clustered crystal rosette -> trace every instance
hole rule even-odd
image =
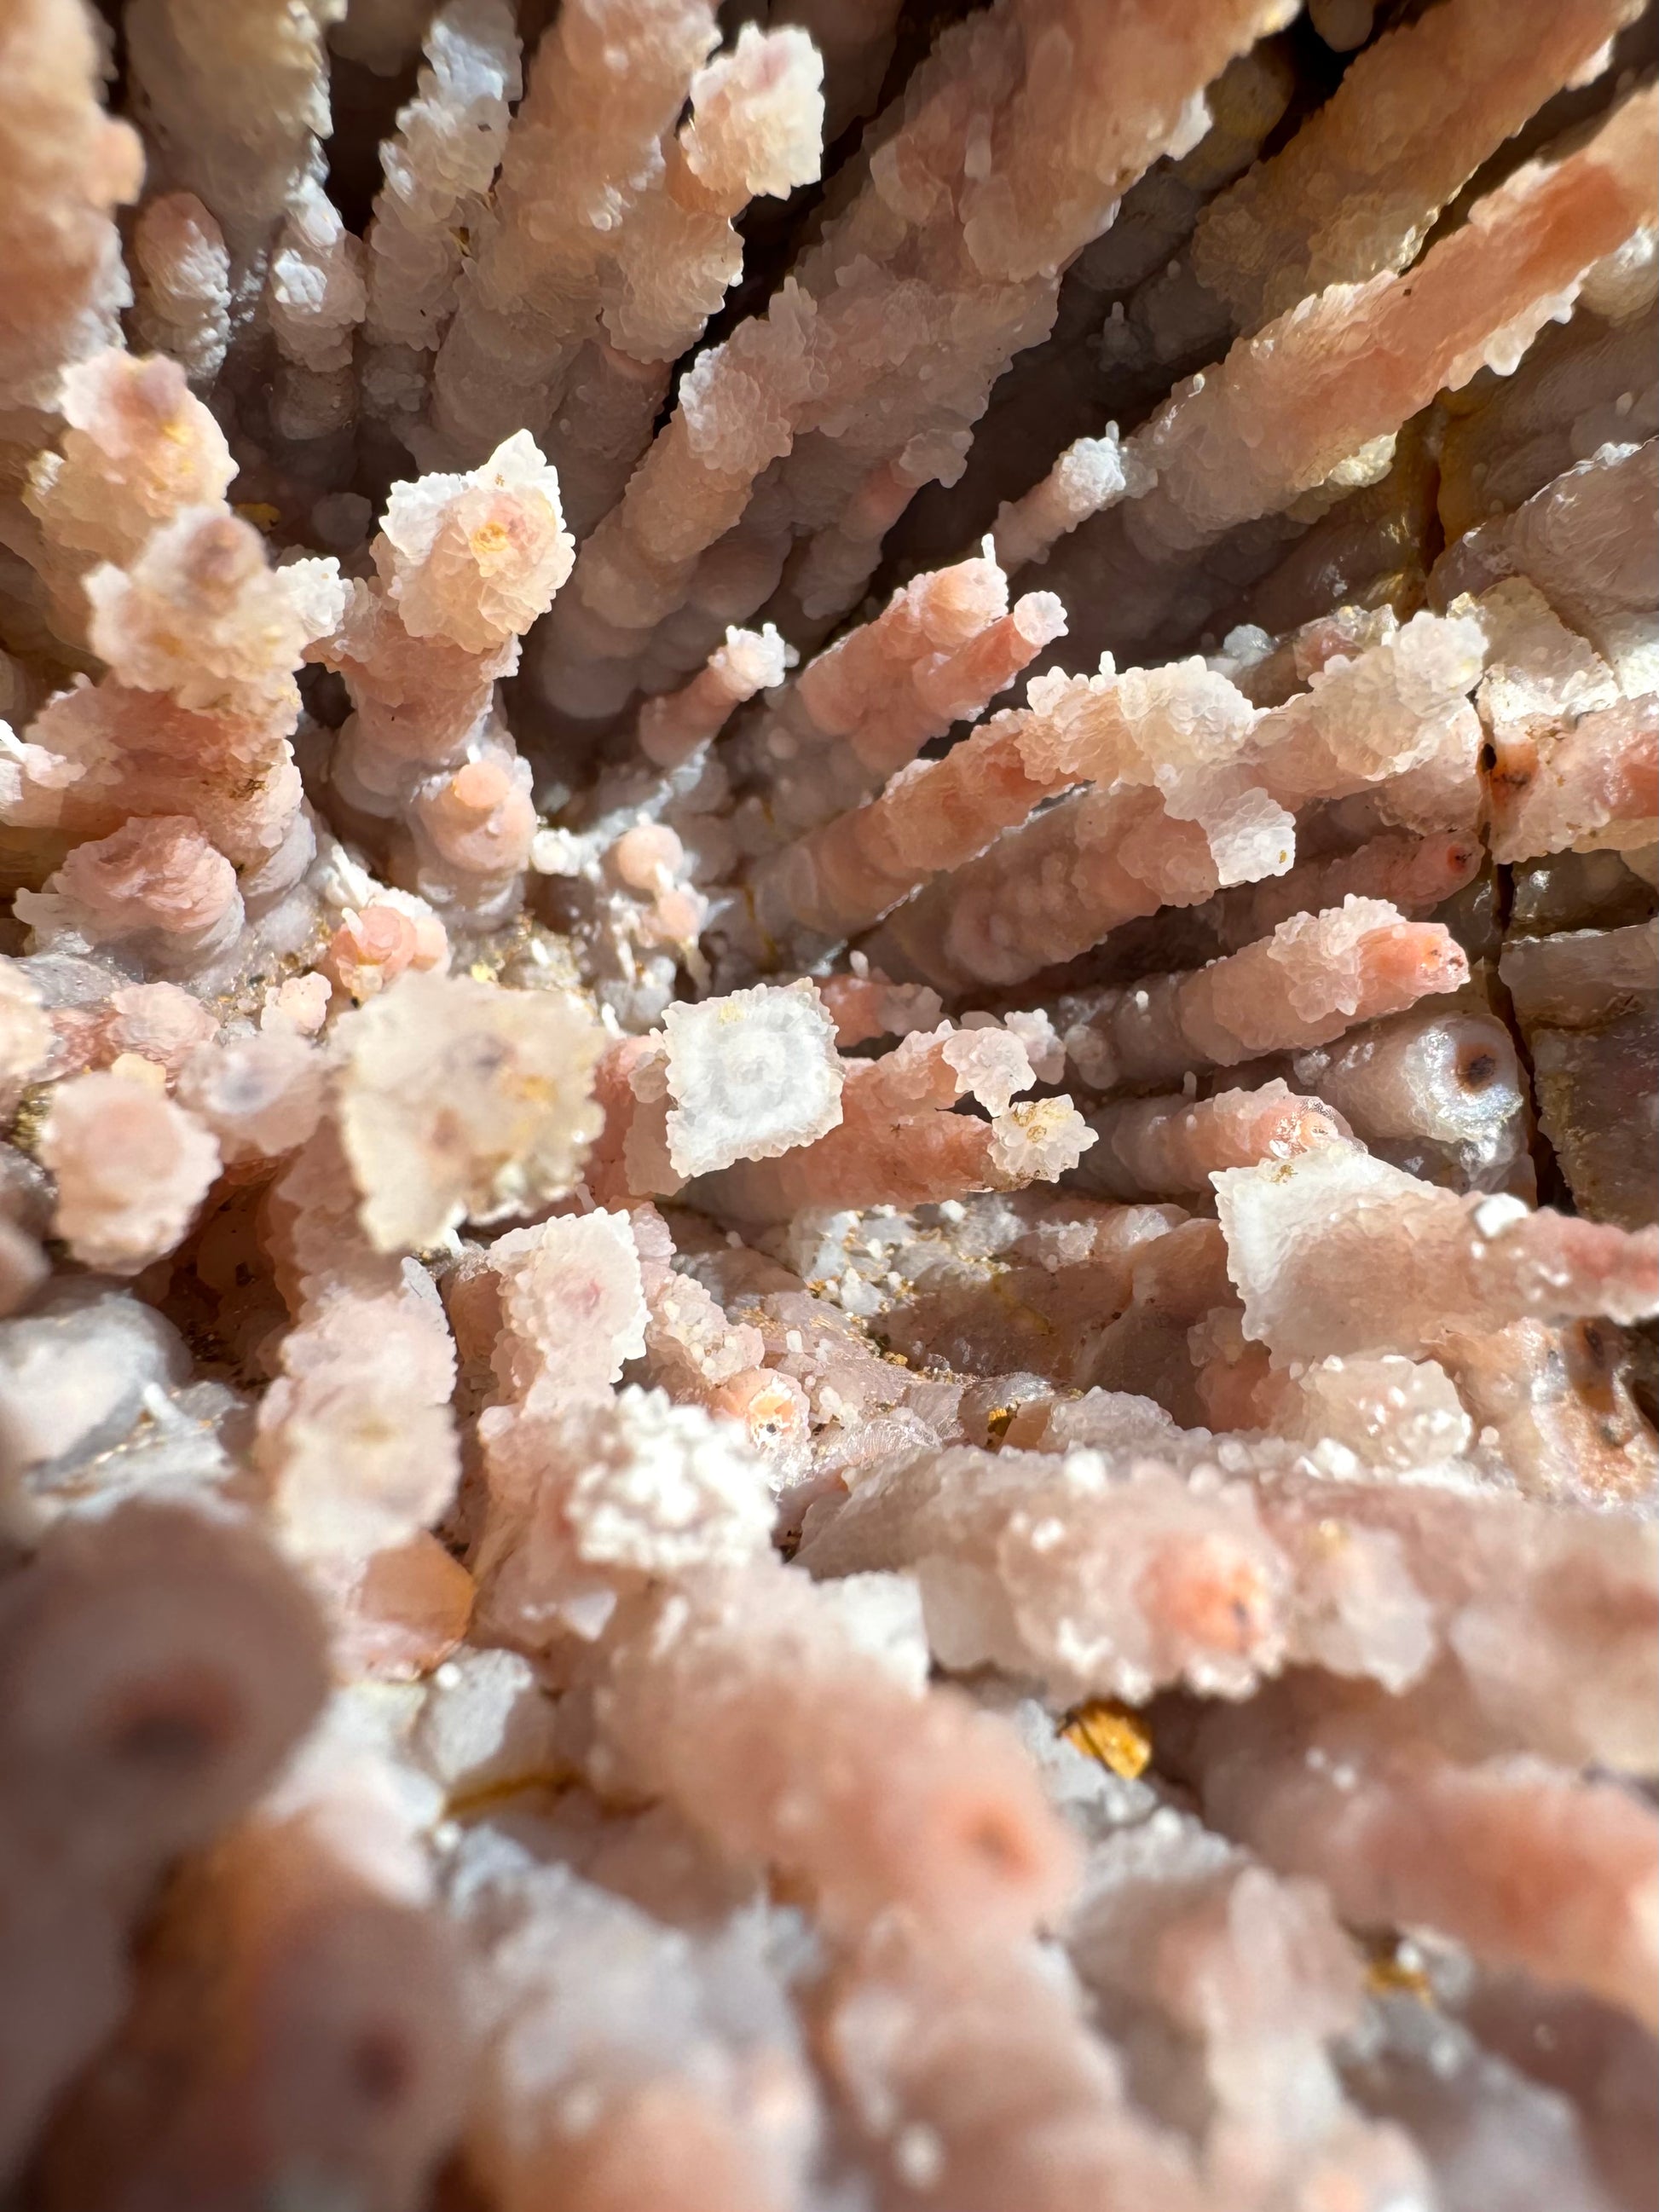
[[[1659,2141],[1659,38],[1631,0],[0,0],[0,2197],[49,2212],[1646,2212]]]

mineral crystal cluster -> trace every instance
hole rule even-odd
[[[1659,2154],[1659,21],[1633,0],[0,0],[0,2203],[7,2212],[1651,2212]]]

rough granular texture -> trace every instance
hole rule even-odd
[[[1650,2212],[1659,2136],[1659,0],[0,0],[0,2205],[14,2212]]]

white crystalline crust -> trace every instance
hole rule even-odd
[[[549,601],[568,574],[574,550],[562,528],[556,472],[545,462],[529,434],[522,431],[503,443],[488,461],[465,477],[429,476],[393,487],[382,521],[388,594],[411,637],[440,635],[473,652],[499,642]],[[524,574],[513,561],[514,525],[532,542]],[[468,553],[477,575],[468,574]]]
[[[556,994],[503,994],[467,978],[410,975],[356,1014],[340,1079],[340,1127],[360,1195],[363,1225],[375,1249],[386,1251],[433,1244],[465,1219],[495,1220],[563,1194],[575,1177],[583,1147],[598,1125],[588,1096],[599,1035],[579,1006]]]
[[[771,1158],[825,1134],[842,1121],[842,1070],[835,1046],[835,1024],[811,984],[805,981],[783,988],[757,987],[699,1006],[675,1006],[665,1015],[667,1089],[672,1100],[666,1123],[669,1154],[677,1172],[688,1176],[726,1166],[741,1158]]]
[[[466,231],[484,217],[484,200],[501,157],[512,104],[521,90],[519,43],[512,10],[499,0],[451,0],[434,13],[424,39],[425,59],[415,100],[399,112],[397,133],[382,157],[385,176],[368,236],[365,336],[372,344],[434,350],[455,305]]]
[[[1431,1345],[1439,1329],[1501,1323],[1530,1316],[1565,1320],[1588,1310],[1635,1322],[1659,1310],[1656,1239],[1624,1249],[1620,1232],[1537,1212],[1507,1194],[1461,1200],[1365,1154],[1359,1146],[1333,1145],[1290,1161],[1221,1171],[1214,1179],[1233,1279],[1243,1298],[1245,1329],[1287,1358]]]
[[[764,1550],[771,1522],[771,1500],[760,1464],[695,1408],[675,1407],[656,1395],[625,1393],[617,1400],[617,1415],[591,1436],[565,1506],[577,1556],[586,1564],[668,1580],[696,1564],[740,1564]]]
[[[587,1381],[604,1386],[618,1382],[625,1363],[644,1352],[647,1312],[638,1256],[626,1214],[598,1212],[574,1218],[556,1218],[533,1229],[508,1231],[489,1247],[489,1272],[498,1280],[501,1330],[491,1362],[500,1382],[526,1404]]]

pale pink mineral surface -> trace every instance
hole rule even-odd
[[[1659,0],[0,0],[0,2203],[14,2212],[1650,2212],[1659,2154]]]

